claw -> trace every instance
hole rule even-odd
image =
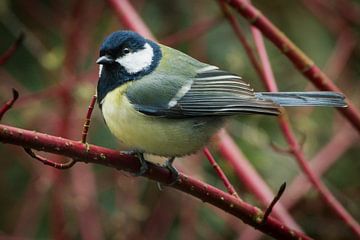
[[[169,158],[165,163],[165,167],[171,172],[171,178],[172,176],[171,182],[167,185],[171,186],[173,185],[178,181],[179,177],[179,173],[176,168],[172,165],[175,159],[175,157],[173,157]]]

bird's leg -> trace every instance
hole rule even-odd
[[[176,183],[179,178],[179,173],[175,167],[174,168],[173,163],[175,159],[175,157],[172,157],[168,159],[165,163],[165,167],[170,171],[172,179],[170,183],[167,185],[171,185],[170,186]]]
[[[144,157],[143,153],[135,150],[132,150],[128,151],[122,151],[122,153],[136,156],[139,160],[140,164],[141,164],[139,172],[135,173],[134,172],[134,176],[142,176],[148,171],[149,167],[147,162]]]

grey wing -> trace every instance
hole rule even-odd
[[[279,106],[271,101],[257,98],[249,84],[241,80],[241,77],[218,69],[211,66],[204,70],[200,69],[195,77],[185,82],[174,91],[172,97],[164,99],[157,104],[144,104],[137,102],[132,102],[137,110],[147,115],[160,116],[170,118],[185,118],[194,117],[217,116],[226,116],[244,113],[251,113],[275,115],[279,115]]]

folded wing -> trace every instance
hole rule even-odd
[[[251,87],[238,76],[211,66],[209,66],[198,70],[195,76],[184,81],[179,85],[174,84],[175,91],[172,90],[171,98],[167,93],[164,98],[160,91],[162,83],[167,90],[172,81],[177,81],[169,76],[163,79],[160,84],[157,82],[156,86],[160,92],[157,101],[149,99],[136,97],[135,89],[129,89],[127,96],[136,109],[141,112],[148,115],[165,117],[170,118],[183,118],[213,116],[227,116],[242,113],[251,113],[275,115],[279,115],[279,105],[269,100],[257,97]],[[148,89],[148,91],[154,91],[154,89]],[[149,88],[154,85],[149,84]]]

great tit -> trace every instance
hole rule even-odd
[[[147,166],[142,154],[146,153],[168,157],[167,167],[176,175],[176,171],[172,166],[173,158],[191,154],[202,148],[224,123],[227,118],[235,115],[246,114],[256,114],[279,115],[281,106],[325,106],[342,107],[346,106],[343,94],[333,92],[256,92],[237,75],[220,69],[218,67],[201,62],[179,51],[147,39],[132,31],[118,31],[111,34],[105,39],[100,48],[100,55],[96,62],[99,66],[99,79],[97,87],[98,102],[104,119],[111,132],[126,145],[138,153],[142,166],[140,175],[146,171]]]

